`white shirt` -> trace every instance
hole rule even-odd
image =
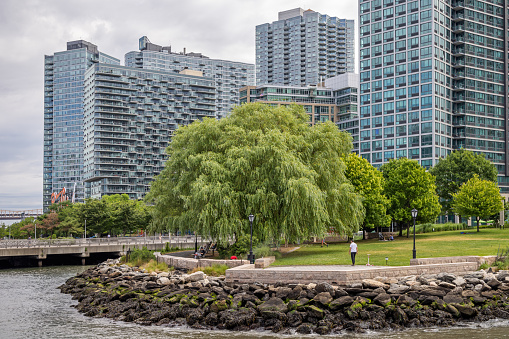
[[[357,252],[357,244],[353,242],[353,243],[350,244],[350,252]]]

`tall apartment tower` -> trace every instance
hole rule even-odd
[[[43,207],[45,211],[51,203],[51,194],[60,192],[64,187],[69,191],[73,189],[76,183],[76,201],[82,201],[84,197],[83,184],[83,120],[84,76],[86,69],[95,63],[120,64],[119,60],[103,53],[99,52],[97,46],[86,41],[79,40],[67,42],[67,50],[45,56],[44,67],[44,146],[43,177]]]
[[[469,0],[359,0],[360,63],[360,154],[377,167],[391,159],[406,157],[418,160],[422,166],[429,168],[452,151],[462,148],[483,154],[496,165],[499,173],[499,184],[502,193],[509,193],[508,123],[508,62],[507,57],[508,45],[507,0],[489,0],[485,1]]]
[[[298,8],[279,13],[277,21],[256,26],[256,79],[257,85],[267,84],[301,86],[316,85],[328,78],[347,72],[354,72],[355,57],[354,52],[354,20],[347,20],[329,16],[310,10]]]
[[[139,68],[178,73],[185,69],[189,69],[203,72],[204,77],[214,78],[216,90],[216,101],[217,117],[219,118],[227,116],[235,105],[239,105],[239,89],[242,87],[255,84],[255,66],[252,64],[240,62],[216,59],[212,59],[199,53],[188,52],[185,51],[177,53],[172,51],[170,46],[164,47],[151,43],[146,36],[139,39],[139,52],[135,51],[129,52],[125,55],[125,66],[130,67]]]
[[[180,74],[151,70],[145,70],[115,65],[95,64],[85,72],[84,133],[84,177],[87,197],[100,198],[105,195],[118,194],[128,194],[131,199],[140,199],[149,191],[150,183],[156,175],[161,172],[168,157],[165,151],[172,135],[179,125],[186,125],[205,117],[216,118],[215,96],[216,92],[214,79],[203,77],[200,71],[183,70]]]

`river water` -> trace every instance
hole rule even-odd
[[[69,295],[60,293],[57,288],[69,278],[81,272],[85,268],[81,266],[60,266],[58,267],[30,268],[0,270],[0,339],[61,338],[144,338],[157,339],[161,338],[216,339],[249,339],[260,338],[264,339],[323,338],[420,338],[430,339],[509,338],[509,320],[498,320],[480,324],[474,324],[459,328],[408,330],[403,331],[373,332],[362,334],[346,334],[331,336],[307,335],[279,335],[268,332],[254,332],[201,331],[185,328],[173,328],[152,326],[148,327],[127,323],[113,321],[109,319],[85,317],[70,306],[78,304]]]

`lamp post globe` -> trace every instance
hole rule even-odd
[[[416,241],[415,234],[415,224],[418,213],[418,210],[414,208],[411,212],[413,220],[413,229],[414,233],[413,238],[413,259],[416,259],[416,244],[415,239]]]
[[[250,252],[248,256],[248,261],[249,259],[250,264],[254,264],[255,260],[255,257],[253,253],[252,246],[253,227],[254,216],[255,215],[251,214],[247,217],[249,218],[250,226]]]

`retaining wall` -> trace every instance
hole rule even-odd
[[[198,259],[177,257],[168,255],[162,255],[159,253],[154,253],[158,262],[165,262],[169,266],[181,269],[191,270],[198,267],[207,267],[215,265],[226,265],[231,268],[239,266],[244,265],[250,261],[244,260],[227,260],[205,259]]]
[[[306,284],[311,283],[326,282],[337,285],[346,285],[357,282],[361,282],[364,279],[372,279],[376,277],[398,278],[410,275],[435,274],[446,272],[460,275],[477,270],[479,264],[472,262],[460,263],[438,264],[407,266],[381,267],[373,267],[358,269],[347,269],[341,270],[341,267],[327,266],[307,266],[299,268],[298,266],[288,267],[272,267],[264,269],[255,269],[254,265],[249,264],[229,269],[225,273],[226,282],[237,283],[252,283],[256,282],[272,284],[279,282],[290,283],[302,283]]]
[[[410,265],[420,265],[437,264],[454,263],[458,263],[473,262],[478,264],[478,266],[484,263],[491,265],[495,262],[496,256],[456,256],[452,257],[444,257],[430,258],[426,258],[410,259]]]

